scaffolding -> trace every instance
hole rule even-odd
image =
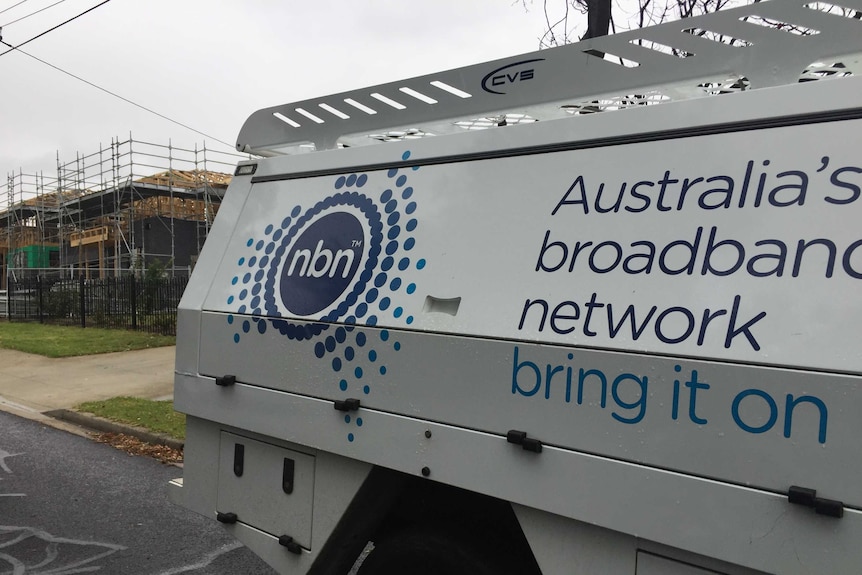
[[[71,278],[101,278],[137,274],[158,262],[170,276],[187,275],[195,263],[215,217],[237,161],[249,156],[211,150],[204,144],[190,149],[135,140],[131,136],[126,140],[112,139],[111,143],[90,154],[76,153],[75,160],[63,162],[57,154],[56,174],[8,172],[5,184],[0,185],[0,259],[3,268],[1,289],[5,289],[7,278],[15,279],[37,275]]]

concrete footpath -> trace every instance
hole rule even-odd
[[[95,401],[121,396],[130,396],[151,399],[172,399],[174,374],[175,346],[142,350],[55,359],[0,348],[0,409],[78,433],[80,429],[58,420],[63,420],[105,431],[122,431],[119,427],[111,429],[100,428],[97,419],[88,424],[89,418],[64,417],[75,405],[87,401]]]

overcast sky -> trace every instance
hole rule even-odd
[[[244,120],[257,109],[536,50],[544,27],[539,0],[528,13],[514,0],[114,0],[21,48],[26,52],[232,145]],[[206,140],[208,147],[226,147],[145,112],[48,67],[18,52],[0,55],[0,177],[12,171],[56,173],[56,152],[64,162],[74,160],[76,152],[93,153],[116,137],[137,139],[189,148]],[[98,3],[102,0],[69,0],[16,23],[10,23],[58,0],[27,0],[13,8],[21,0],[0,0],[0,22],[3,40],[15,46]]]

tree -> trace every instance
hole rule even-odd
[[[747,3],[747,0],[633,0],[613,3],[609,0],[543,0],[542,7],[545,16],[546,26],[545,32],[539,40],[540,48],[547,48],[570,43],[576,39],[583,40],[605,35],[611,32],[643,27],[669,21],[717,11],[730,7]],[[533,0],[520,0],[527,11],[533,4]],[[578,36],[577,31],[583,27],[585,16],[586,26],[584,33]]]
[[[587,12],[587,30],[581,39],[587,39],[608,34],[611,20],[611,0],[574,0],[575,3],[579,4],[585,8]]]
[[[697,16],[739,6],[760,2],[762,0],[617,0],[613,2],[609,0],[543,0],[542,7],[545,18],[545,32],[539,39],[540,49],[554,47],[580,40],[585,40],[620,31],[626,31]],[[584,114],[659,103],[670,98],[654,91],[640,94],[627,94],[601,100],[590,100],[564,106],[571,114]],[[841,61],[813,63],[801,73],[800,81],[810,81],[825,77],[840,77],[852,74]],[[724,80],[715,80],[698,85],[705,94],[719,94],[747,90],[750,86],[750,79],[733,75]],[[803,25],[751,15],[740,18],[745,21],[799,35],[817,34],[817,31]],[[827,2],[813,1],[805,5],[808,9],[862,20],[862,10],[848,8]],[[694,26],[683,31],[731,46],[749,46],[749,40],[724,35]],[[637,39],[631,41],[647,48],[684,58],[693,55],[685,51],[645,39]],[[592,49],[587,53],[606,58],[627,66],[628,60]],[[519,0],[526,11],[530,10],[535,0]],[[584,23],[587,27],[579,37],[576,33],[579,29],[584,29]]]
[[[542,7],[545,16],[546,30],[539,40],[539,48],[547,48],[618,32],[705,14],[762,0],[618,0],[614,3],[610,0],[543,0]],[[862,11],[846,8],[826,2],[812,2],[810,8],[827,12],[839,12],[848,17],[862,20]],[[792,28],[795,33],[802,34],[811,33],[807,29],[778,22],[760,21],[761,24],[785,29]],[[535,0],[521,0],[523,7],[529,11]],[[578,36],[577,31],[583,28],[585,16],[586,26],[584,33]]]

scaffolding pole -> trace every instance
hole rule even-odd
[[[25,173],[21,170],[8,173],[6,194],[0,193],[0,225],[5,226],[5,272],[0,278],[6,282],[18,272],[17,267],[8,265],[13,251],[24,248],[29,260],[19,262],[24,275],[44,275],[52,270],[67,277],[98,278],[141,272],[156,259],[171,267],[170,272],[174,277],[189,270],[199,254],[237,161],[248,157],[232,153],[211,151],[206,144],[183,148],[170,141],[165,145],[135,140],[130,133],[128,140],[112,137],[109,145],[102,145],[92,154],[77,152],[71,161],[66,162],[56,153],[56,176],[47,178],[44,172]],[[36,266],[48,266],[49,270],[37,270]],[[152,229],[143,232],[148,223]]]

